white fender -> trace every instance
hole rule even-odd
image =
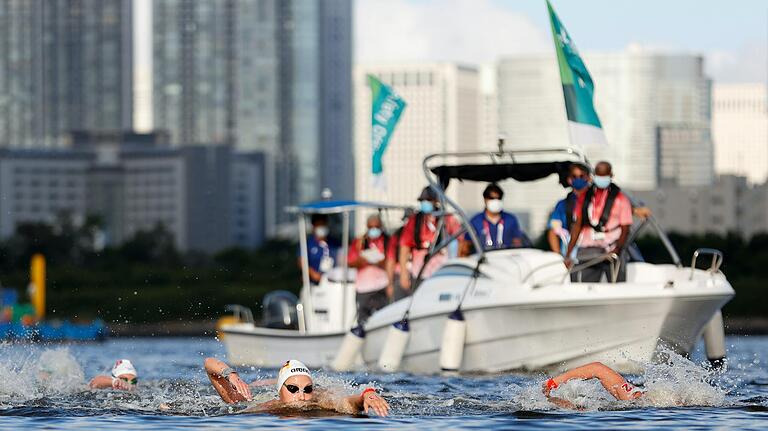
[[[724,329],[722,314],[719,309],[713,316],[705,328],[703,335],[707,357],[713,365],[721,365],[726,356]]]
[[[332,368],[336,371],[348,371],[352,369],[360,353],[365,341],[365,332],[362,326],[356,326],[347,332],[341,344],[338,352],[332,364]]]
[[[456,372],[460,369],[462,360],[466,333],[466,323],[460,309],[457,309],[446,319],[444,327],[440,355],[440,366],[443,372]]]
[[[393,324],[390,328],[381,353],[379,358],[378,365],[381,370],[385,372],[393,372],[397,371],[399,367],[410,337],[409,324],[407,320],[403,320]]]

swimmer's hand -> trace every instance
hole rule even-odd
[[[246,401],[252,401],[252,395],[248,385],[242,380],[236,372],[232,372],[226,379],[237,393],[243,397],[244,397]]]
[[[373,391],[365,391],[361,394],[363,406],[363,410],[366,414],[369,413],[369,410],[373,410],[377,415],[381,417],[385,417],[388,415],[389,407],[388,403],[381,397]]]
[[[118,378],[112,378],[112,389],[119,390],[129,391],[134,389],[133,385],[125,381]]]

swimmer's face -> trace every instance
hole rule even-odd
[[[135,374],[121,374],[117,376],[117,378],[127,383],[130,387],[137,385],[138,381]]]
[[[280,400],[287,403],[299,401],[307,401],[312,400],[314,395],[315,395],[313,382],[311,378],[303,375],[298,375],[288,378],[280,389],[279,394]],[[288,389],[298,389],[294,394]],[[310,393],[306,393],[306,392],[311,386]]]

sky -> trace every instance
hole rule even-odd
[[[602,52],[619,51],[631,45],[655,51],[704,55],[707,74],[716,82],[748,82],[765,81],[768,44],[768,0],[552,0],[552,5],[581,52]],[[474,64],[492,62],[502,56],[523,53],[553,52],[545,0],[355,0],[355,61],[363,63],[410,61],[456,61]]]

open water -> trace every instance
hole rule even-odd
[[[540,391],[544,374],[512,374],[451,377],[361,373],[340,374],[318,371],[315,378],[318,384],[340,392],[352,392],[371,384],[380,388],[391,406],[391,416],[386,418],[297,412],[289,417],[266,414],[235,414],[247,406],[225,406],[211,388],[202,368],[203,359],[208,356],[225,357],[224,347],[214,340],[191,338],[152,338],[116,339],[97,344],[44,345],[0,343],[0,429],[86,429],[93,430],[138,429],[145,430],[210,429],[233,430],[262,429],[303,429],[332,430],[385,428],[409,430],[416,429],[609,429],[768,429],[768,371],[765,366],[765,356],[768,351],[768,337],[728,337],[729,359],[728,371],[716,372],[700,367],[704,357],[699,351],[689,360],[673,355],[664,363],[647,364],[643,374],[629,377],[635,383],[645,385],[649,393],[638,401],[626,402],[613,401],[597,382],[571,382],[558,389],[558,394],[583,407],[582,411],[562,410],[548,403]],[[86,384],[93,375],[107,374],[114,360],[130,358],[139,370],[139,385],[135,392],[89,391]],[[244,380],[274,377],[275,370],[241,369]],[[256,391],[256,398],[263,401],[273,398],[273,388],[265,387]]]

